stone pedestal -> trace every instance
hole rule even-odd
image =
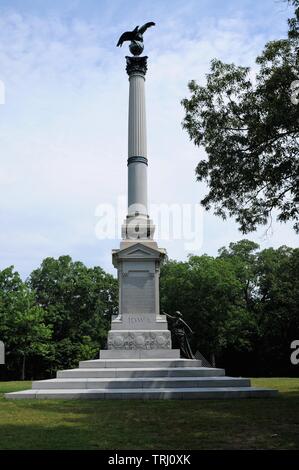
[[[157,243],[151,240],[126,240],[121,242],[120,249],[113,251],[113,264],[118,271],[119,289],[119,314],[111,321],[111,329],[108,335],[108,350],[114,353],[101,351],[101,357],[111,357],[123,357],[128,358],[134,356],[133,351],[137,352],[134,357],[179,357],[179,351],[171,351],[171,336],[165,315],[160,315],[159,306],[159,287],[160,265],[166,254],[165,250],[158,248]]]

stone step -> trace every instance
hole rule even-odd
[[[154,359],[149,359],[100,359],[84,361],[80,361],[79,368],[142,368],[161,368],[184,367],[201,367],[203,363],[199,360],[185,359]]]
[[[148,377],[144,378],[100,378],[86,379],[87,378],[60,379],[62,378],[39,381],[34,381],[31,388],[36,390],[47,389],[120,389],[149,389],[156,388],[160,389],[177,388],[192,388],[237,387],[250,387],[250,380],[244,378],[222,377],[212,377],[208,378],[202,377],[158,377],[150,378]]]
[[[53,389],[37,390],[35,389],[26,391],[6,393],[4,398],[11,399],[62,399],[66,400],[73,399],[165,399],[222,399],[245,398],[262,398],[275,397],[278,391],[264,388],[240,387],[231,387],[215,388],[201,387],[203,388],[149,389],[81,389],[65,389],[61,390]]]
[[[122,368],[81,368],[58,371],[57,374],[57,378],[103,378],[112,377],[126,378],[133,377],[137,378],[142,377],[187,377],[192,376],[200,377],[225,376],[225,369],[198,367],[183,367],[161,368]]]

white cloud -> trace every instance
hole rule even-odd
[[[0,244],[0,268],[12,264],[25,275],[44,257],[68,253],[90,264],[102,263],[103,268],[113,272],[110,257],[110,250],[118,245],[118,240],[101,242],[95,238],[95,208],[100,202],[116,203],[118,197],[126,192],[127,113],[128,87],[124,56],[127,52],[114,47],[119,25],[115,24],[107,28],[98,27],[95,21],[75,18],[67,21],[58,17],[42,17],[11,12],[2,14],[0,20],[0,77],[6,85],[6,104],[0,107],[1,170],[0,175],[0,216],[2,221]],[[201,16],[189,31],[185,28],[183,16],[189,7],[184,4],[166,20],[160,28],[153,32],[148,40],[149,69],[146,86],[148,119],[149,175],[150,200],[156,203],[173,202],[197,203],[206,189],[195,181],[194,169],[203,151],[194,147],[181,127],[183,112],[180,101],[187,93],[187,82],[193,78],[203,82],[213,56],[240,64],[252,64],[269,36],[260,30],[253,35],[252,25],[237,11],[229,17],[219,19]],[[210,214],[204,214],[204,238],[201,250],[214,254],[220,246],[241,238],[233,221],[224,222]],[[283,226],[274,224],[274,235],[270,240],[275,246],[285,243],[296,245],[296,238],[289,225]],[[184,258],[186,254],[183,241],[165,243],[171,258]],[[248,236],[258,240],[259,234]]]

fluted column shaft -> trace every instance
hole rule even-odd
[[[140,215],[147,216],[148,212],[147,189],[147,149],[146,126],[145,89],[146,57],[127,57],[127,70],[129,77],[130,86],[129,93],[128,139],[128,216]]]
[[[128,157],[141,156],[146,158],[147,156],[146,122],[145,97],[145,79],[144,75],[137,73],[132,73],[129,78],[130,85],[129,96],[129,107],[128,130]]]

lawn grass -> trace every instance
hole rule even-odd
[[[152,450],[177,449],[299,449],[299,379],[287,378],[269,379],[252,379],[252,385],[279,389],[280,395],[276,398],[263,399],[199,400],[182,401],[178,400],[135,400],[79,401],[43,400],[21,400],[11,401],[4,398],[3,393],[30,388],[30,382],[0,382],[0,449],[148,449]]]

